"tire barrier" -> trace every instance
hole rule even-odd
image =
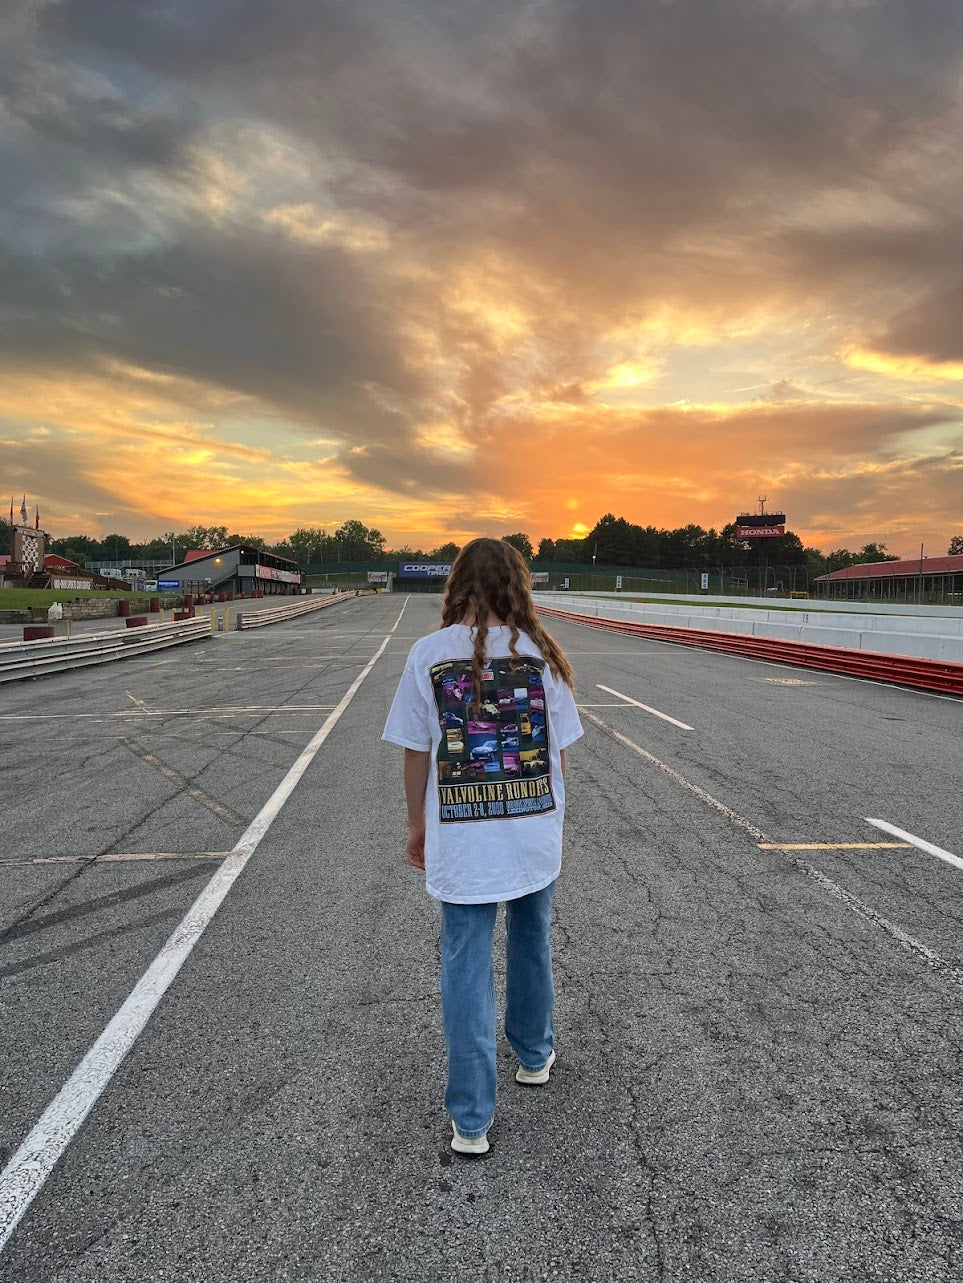
[[[211,637],[210,622],[206,617],[173,623],[145,624],[129,628],[69,638],[49,637],[40,640],[0,643],[0,683],[31,678],[128,657],[155,650]]]
[[[325,608],[341,601],[354,598],[357,594],[353,591],[349,591],[314,600],[309,599],[293,605],[274,608],[269,608],[247,613],[239,612],[236,619],[236,630],[248,629],[276,623]]]
[[[963,695],[963,664],[876,652],[868,652],[813,643],[794,642],[698,629],[645,624],[598,617],[537,605],[540,613],[590,627],[757,659],[832,672],[951,695]]]

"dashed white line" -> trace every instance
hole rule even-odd
[[[888,822],[882,820],[866,817],[866,822],[938,858],[955,867],[963,869],[963,859],[924,839],[918,837]]]
[[[29,1206],[117,1070],[288,798],[387,646],[404,612],[404,606],[392,629],[300,755],[203,890],[140,980],[0,1174],[0,1252],[4,1247]]]
[[[791,850],[779,849],[779,855],[836,899],[840,901],[853,913],[881,929],[903,948],[925,962],[931,969],[940,973],[956,985],[963,986],[963,970],[955,968],[934,950],[918,941],[798,856]],[[698,786],[685,779],[681,774],[588,710],[584,716],[605,733],[650,762],[678,784],[752,836],[756,843],[770,843],[771,839],[759,828]]]
[[[601,684],[596,683],[597,688],[610,694],[616,696],[627,704],[640,708],[651,714],[684,730],[690,730],[694,728],[658,710],[620,692]]]

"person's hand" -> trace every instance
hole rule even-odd
[[[425,839],[425,825],[409,825],[405,854],[408,863],[417,869],[424,871],[425,867],[424,849]]]

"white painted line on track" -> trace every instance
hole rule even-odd
[[[112,718],[121,718],[125,720],[135,720],[141,717],[174,717],[185,716],[200,717],[214,714],[235,715],[270,713],[306,712],[327,711],[333,709],[336,705],[309,704],[305,705],[262,706],[216,706],[208,708],[200,707],[189,709],[155,710],[139,709],[124,709],[120,711],[64,714],[40,714],[28,715],[12,714],[0,715],[0,721],[84,720]]]
[[[955,867],[963,869],[963,859],[940,847],[882,820],[866,817],[866,822],[938,858]]]
[[[684,730],[693,730],[694,728],[656,709],[604,685],[596,683],[597,688],[610,694],[616,696],[627,704],[637,707]]]
[[[184,792],[228,825],[237,826],[243,823],[243,817],[208,794],[198,786],[190,784],[188,778],[170,766],[148,750],[126,738],[121,738],[121,743],[129,751],[157,771],[170,782],[180,786]]]
[[[105,863],[168,860],[223,859],[230,855],[230,851],[204,851],[197,852],[109,853],[93,856],[55,856],[14,859],[0,859],[0,866],[20,866],[71,863],[83,863],[89,865],[96,865]]]
[[[205,887],[134,988],[0,1174],[0,1252],[4,1247],[17,1225],[133,1045],[169,987],[296,786],[389,643],[407,604],[407,598],[396,622],[375,653],[285,775],[283,779]]]
[[[589,704],[577,703],[576,706],[580,709],[585,708],[589,709],[606,708],[624,708],[626,704],[619,702],[610,702],[608,703]]]
[[[879,928],[896,941],[898,945],[926,963],[930,969],[944,976],[953,983],[963,987],[963,970],[955,968],[934,950],[911,937],[901,928],[861,901],[790,850],[781,849],[776,853],[843,904],[853,913]],[[756,826],[698,786],[685,779],[681,774],[608,724],[592,712],[586,711],[586,718],[608,735],[650,762],[678,784],[752,836],[756,843],[769,843],[773,840]]]

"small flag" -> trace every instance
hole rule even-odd
[[[24,494],[22,501],[20,512],[22,524],[26,525],[27,519],[27,511],[25,501],[25,496]]]

